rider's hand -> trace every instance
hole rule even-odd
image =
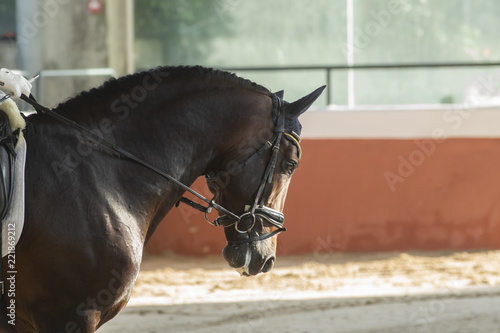
[[[22,94],[29,96],[32,86],[30,82],[22,76],[14,73],[8,69],[2,68],[0,71],[0,88],[12,93],[15,97],[20,98]]]

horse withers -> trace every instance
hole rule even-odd
[[[213,224],[223,226],[228,243],[223,252],[224,258],[243,275],[253,275],[271,270],[275,259],[277,235],[283,229],[284,217],[282,213],[290,179],[300,160],[300,125],[298,118],[321,94],[323,87],[293,103],[284,102],[281,93],[272,93],[263,87],[229,73],[200,67],[161,67],[152,70],[108,81],[101,87],[82,93],[51,110],[57,117],[42,113],[28,116],[25,134],[28,147],[26,173],[26,218],[22,236],[16,248],[15,297],[7,297],[7,304],[15,303],[15,326],[7,324],[7,318],[2,318],[6,332],[92,332],[116,315],[127,303],[138,273],[144,246],[166,214],[179,200],[190,185],[201,175],[205,175],[214,199],[205,201],[220,213]]]

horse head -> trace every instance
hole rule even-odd
[[[272,269],[276,257],[277,233],[286,230],[283,226],[284,218],[283,212],[286,195],[293,173],[299,165],[301,156],[300,139],[301,125],[298,119],[300,115],[306,111],[320,95],[326,86],[323,86],[306,96],[292,103],[283,101],[283,92],[271,94],[273,109],[271,118],[268,109],[260,115],[255,115],[248,120],[245,129],[239,130],[239,136],[247,138],[244,144],[240,144],[236,150],[233,146],[232,151],[236,151],[224,165],[228,166],[224,170],[211,177],[206,176],[208,186],[214,195],[214,201],[233,212],[231,215],[219,212],[219,216],[215,223],[224,227],[227,244],[223,251],[224,259],[242,275],[255,275],[261,272],[267,272]]]

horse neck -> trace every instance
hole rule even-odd
[[[132,152],[140,152],[145,154],[148,161],[154,162],[156,166],[172,172],[172,176],[183,178],[182,174],[177,173],[180,161],[183,171],[193,170],[195,177],[208,172],[215,172],[228,155],[234,154],[236,150],[241,150],[241,139],[252,142],[255,128],[264,129],[273,127],[270,110],[272,102],[264,93],[250,91],[245,89],[197,90],[191,93],[183,93],[180,98],[177,92],[186,90],[182,87],[169,87],[167,92],[155,92],[156,100],[147,99],[139,101],[126,94],[108,97],[108,101],[101,101],[96,105],[88,105],[71,112],[70,118],[101,136]],[[176,164],[172,165],[173,160]]]
[[[263,124],[257,113],[248,118],[250,106],[254,106],[257,100],[262,100],[262,94],[253,94],[248,102],[242,108],[240,100],[242,96],[246,96],[248,92],[234,92],[234,91],[211,93],[207,91],[181,99],[174,96],[153,101],[145,100],[140,103],[121,98],[111,98],[98,104],[86,106],[66,113],[74,121],[113,142],[152,165],[164,171],[189,187],[200,175],[220,169],[225,160],[239,148],[238,142],[243,138],[251,138],[250,128]],[[139,208],[145,211],[148,219],[142,227],[146,232],[146,241],[167,213],[185,191],[156,175],[150,176],[153,183],[162,184],[163,188],[146,184],[150,179],[134,176],[143,166],[130,167],[124,162],[110,163],[120,170],[115,171],[125,173],[130,172],[130,182],[138,182],[133,188],[144,189],[142,193],[135,193],[149,200],[137,200],[150,206]],[[155,173],[144,168],[141,173],[150,175]],[[270,104],[270,99],[266,98],[266,103]]]

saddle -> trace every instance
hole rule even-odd
[[[26,142],[23,136],[23,131],[26,127],[26,123],[15,102],[7,98],[0,106],[0,229],[0,246],[3,257],[7,255],[9,242],[5,241],[9,232],[15,229],[15,243],[17,243],[21,235],[24,223],[24,170],[26,154]]]
[[[17,141],[16,135],[12,133],[12,131],[8,115],[4,111],[0,110],[0,220],[4,219],[7,213],[12,197],[14,181],[14,165],[16,156],[15,149],[15,144]]]
[[[22,207],[22,220],[24,220],[24,206],[16,205],[12,205],[17,209],[11,209],[11,204],[15,195],[14,187],[16,168],[18,174],[22,172],[16,166],[16,143],[25,143],[22,132],[25,127],[25,123],[15,103],[9,100],[9,103],[5,103],[0,104],[0,250],[2,253],[1,258],[5,257],[10,249],[7,245],[11,244],[9,232],[8,242],[6,242],[8,230],[5,230],[11,225],[13,210],[19,212],[19,207]],[[6,307],[7,309],[5,294],[5,278],[2,273],[4,268],[2,260],[0,258],[0,305],[1,303],[0,315],[5,318],[7,316]],[[22,159],[24,165],[25,150],[23,150]],[[24,204],[23,195],[21,201],[17,195],[17,200]],[[19,236],[15,234],[16,244],[20,235],[19,231]],[[0,324],[2,327],[7,323],[2,321]],[[18,145],[18,147],[25,148],[25,145]],[[20,192],[18,187],[16,192]],[[24,195],[24,188],[22,193]]]

